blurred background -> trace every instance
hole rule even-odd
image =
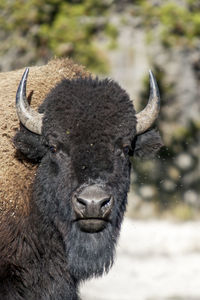
[[[137,111],[141,110],[147,102],[149,91],[148,69],[152,69],[158,81],[162,101],[161,114],[156,126],[160,131],[165,145],[155,159],[143,161],[132,159],[133,169],[128,211],[119,245],[116,265],[109,275],[103,279],[86,284],[82,292],[83,300],[141,300],[161,300],[165,299],[184,300],[200,300],[200,150],[200,0],[176,0],[172,1],[154,0],[73,0],[69,1],[53,0],[0,0],[0,71],[7,71],[31,65],[40,65],[55,57],[70,57],[101,77],[111,77],[120,83],[133,100]]]

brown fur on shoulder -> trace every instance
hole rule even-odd
[[[9,212],[14,216],[25,214],[27,214],[29,205],[28,200],[29,199],[28,195],[36,170],[36,166],[24,161],[16,156],[16,152],[13,145],[12,140],[19,126],[19,121],[16,114],[15,105],[15,97],[18,85],[21,79],[24,70],[23,69],[10,72],[0,73],[0,221],[2,217]],[[31,67],[30,70],[27,85],[27,96],[31,96],[31,103],[32,107],[37,108],[42,102],[51,89],[64,77],[70,79],[82,76],[83,77],[89,76],[89,73],[81,66],[74,64],[70,59],[57,59],[50,61],[47,65],[36,67]]]

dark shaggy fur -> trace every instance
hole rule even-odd
[[[98,276],[108,271],[113,262],[114,251],[126,206],[130,180],[130,166],[129,156],[135,154],[141,157],[150,156],[158,150],[162,144],[159,134],[153,130],[138,136],[135,131],[136,123],[135,113],[132,103],[125,91],[120,88],[118,84],[112,81],[87,78],[80,78],[72,81],[65,79],[56,86],[45,99],[39,110],[44,113],[42,136],[30,132],[22,126],[20,131],[16,135],[14,141],[16,148],[32,161],[39,164],[32,192],[31,203],[31,213],[26,219],[6,223],[6,237],[0,246],[1,261],[0,266],[0,298],[6,300],[35,299],[48,300],[78,300],[77,289],[79,282],[93,276]],[[76,221],[71,201],[73,192],[82,187],[91,184],[98,184],[114,196],[114,204],[108,224],[102,231],[93,233],[81,231]]]

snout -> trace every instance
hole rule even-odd
[[[74,193],[72,200],[74,211],[76,216],[76,220],[77,220],[80,227],[83,231],[92,232],[96,232],[102,230],[106,225],[109,219],[110,214],[112,210],[114,202],[113,196],[105,191],[103,188],[98,185],[89,185],[91,186],[84,187],[81,191]]]

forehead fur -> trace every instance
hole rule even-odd
[[[116,140],[121,138],[133,138],[135,134],[135,126],[136,122],[135,117],[135,113],[132,102],[126,92],[115,82],[108,79],[103,80],[88,78],[79,78],[74,80],[70,80],[64,79],[54,88],[46,98],[43,105],[41,106],[40,111],[45,111],[45,115],[43,123],[44,134],[62,134],[62,140],[63,138],[63,134],[72,141],[73,140],[80,144],[82,141],[90,143],[94,143],[100,138],[111,141],[112,139]]]

